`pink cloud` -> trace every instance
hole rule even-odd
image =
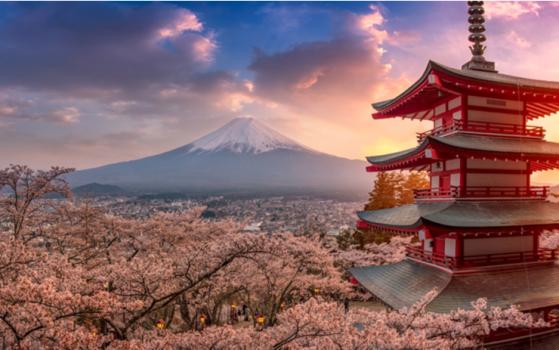
[[[174,38],[182,34],[187,31],[192,31],[199,32],[203,29],[203,25],[198,19],[196,15],[190,11],[186,9],[181,9],[177,14],[176,18],[172,22],[167,24],[163,27],[158,30],[158,34],[160,38]]]
[[[384,17],[381,13],[379,7],[374,5],[369,6],[371,13],[363,15],[357,16],[356,27],[371,37],[376,43],[381,44],[388,38],[388,33],[385,29],[381,28],[385,21]]]
[[[173,19],[172,17],[162,28],[157,29],[157,41],[162,40],[166,40],[170,42],[184,54],[188,56],[191,55],[194,61],[201,63],[209,63],[213,61],[215,51],[217,47],[217,43],[212,32],[206,34],[202,33],[204,26],[197,16],[189,10],[185,9],[175,10]]]
[[[16,110],[17,111],[16,107],[8,105],[0,105],[0,116],[9,116],[15,114]]]
[[[77,108],[73,107],[66,107],[50,111],[47,118],[53,121],[65,124],[72,124],[78,122],[81,113]]]
[[[513,44],[522,49],[530,48],[532,45],[530,41],[529,41],[525,38],[519,35],[516,31],[512,30],[506,35],[507,42],[508,41]]]
[[[238,112],[243,111],[244,107],[249,104],[253,103],[255,100],[251,95],[240,92],[230,92],[232,93],[227,93],[223,95],[221,99],[216,103],[217,107],[223,109],[233,112]]]
[[[398,46],[414,44],[419,42],[421,38],[421,33],[414,31],[395,31],[389,35],[387,39],[387,43],[392,44],[390,45]]]
[[[488,19],[498,18],[506,20],[514,20],[524,15],[530,14],[538,16],[542,6],[538,3],[534,1],[486,1],[485,4],[485,12]]]
[[[192,44],[195,59],[200,62],[205,62],[207,63],[212,61],[214,53],[217,47],[217,44],[212,35],[208,36],[201,36],[194,40]]]
[[[323,72],[320,68],[315,71],[310,73],[310,74],[303,78],[295,84],[295,89],[300,90],[305,90],[310,88],[316,84],[321,76],[325,74]]]

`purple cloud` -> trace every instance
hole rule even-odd
[[[137,89],[154,84],[183,83],[195,72],[211,62],[216,45],[212,32],[205,32],[202,24],[194,13],[186,9],[168,4],[144,4],[133,6],[115,3],[74,3],[70,4],[41,3],[37,4],[9,4],[11,14],[0,20],[0,85],[4,86],[54,90]]]

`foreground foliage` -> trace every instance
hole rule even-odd
[[[329,248],[316,236],[297,237],[290,234],[256,235],[242,233],[239,224],[228,220],[207,221],[200,218],[202,208],[179,214],[157,214],[145,220],[134,220],[111,216],[86,202],[76,204],[60,199],[46,199],[45,194],[54,192],[69,195],[68,187],[60,176],[71,170],[58,168],[45,172],[35,172],[25,167],[13,166],[0,172],[0,298],[0,349],[286,349],[425,349],[460,348],[478,344],[482,336],[497,328],[532,326],[530,317],[513,308],[505,310],[487,308],[483,300],[475,302],[471,311],[460,310],[448,315],[426,313],[425,308],[433,293],[408,310],[377,312],[361,310],[346,310],[337,302],[353,294],[350,287],[344,280],[343,272],[346,265],[375,264],[401,259],[403,240],[395,240],[392,245],[370,246],[364,252],[353,249],[342,251]],[[248,322],[228,326],[232,320],[227,316],[231,303],[246,304]]]

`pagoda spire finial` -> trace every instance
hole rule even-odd
[[[468,1],[468,12],[469,16],[468,21],[470,23],[469,30],[470,34],[468,40],[473,44],[469,47],[472,54],[471,60],[462,66],[462,70],[475,70],[492,72],[496,72],[494,62],[486,61],[483,55],[487,47],[482,44],[486,41],[484,21],[485,23],[483,1]]]

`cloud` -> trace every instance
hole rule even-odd
[[[211,62],[213,59],[213,55],[217,46],[212,34],[206,37],[202,37],[197,40],[193,41],[192,49],[194,53],[194,56],[197,61],[204,62]],[[189,43],[187,43],[187,50],[191,49]]]
[[[525,38],[519,35],[516,31],[512,30],[506,35],[506,37],[507,41],[522,49],[530,48],[532,45],[530,41],[529,41]]]
[[[65,108],[55,109],[46,114],[44,119],[50,120],[56,122],[64,124],[70,124],[75,123],[79,120],[80,112],[77,108],[73,107],[63,107]]]
[[[385,83],[391,66],[383,61],[384,49],[382,45],[390,35],[383,27],[384,18],[377,7],[371,5],[370,12],[362,15],[346,13],[344,24],[332,40],[308,42],[296,45],[287,50],[270,54],[256,49],[249,69],[254,72],[254,94],[259,97],[289,106],[322,118],[331,118],[356,103],[366,106],[371,99],[377,98],[376,94],[378,85]]]
[[[31,122],[36,121],[47,122],[51,122],[63,124],[70,124],[77,123],[81,114],[80,110],[74,106],[58,107],[51,107],[46,103],[41,103],[37,105],[34,99],[26,99],[21,97],[17,97],[17,93],[5,91],[2,92],[3,97],[0,101],[0,118],[4,124],[12,124],[15,122]]]
[[[2,17],[0,24],[0,117],[3,125],[23,124],[22,129],[35,129],[34,122],[51,123],[53,127],[63,125],[77,134],[96,135],[100,137],[114,130],[136,128],[143,123],[150,123],[152,130],[168,133],[165,127],[185,128],[189,131],[182,137],[186,141],[209,121],[230,119],[251,101],[246,84],[230,72],[212,70],[212,65],[218,46],[215,33],[206,27],[194,12],[173,4],[76,3],[72,4],[41,3],[27,4],[0,4],[0,9],[11,15]],[[192,127],[192,120],[198,120],[200,127]]]
[[[11,96],[9,92],[0,90],[0,118],[5,124],[8,120],[15,121],[19,119],[30,119],[26,111],[33,105],[32,101],[28,100],[18,97]]]
[[[187,31],[191,31],[200,32],[203,28],[202,24],[197,17],[197,16],[190,11],[185,9],[180,9],[177,14],[175,18],[168,24],[164,26],[160,29],[158,31],[160,38],[175,38]]]
[[[538,2],[530,1],[487,1],[485,4],[485,11],[487,19],[494,19],[515,20],[522,16],[531,14],[538,16],[542,7]]]
[[[323,98],[336,95],[336,101],[346,97],[366,94],[375,78],[382,73],[382,66],[379,61],[380,55],[360,39],[344,37],[329,41],[300,44],[287,51],[271,54],[259,50],[255,52],[250,68],[254,73],[254,93],[258,96],[295,107],[313,109],[324,104]]]
[[[190,76],[206,66],[213,58],[217,45],[213,33],[205,30],[197,16],[189,10],[170,4],[142,4],[135,6],[117,3],[76,3],[70,4],[37,3],[33,4],[1,4],[2,8],[10,11],[10,16],[4,16],[0,23],[0,85],[4,86],[70,92],[75,95],[81,91],[88,97],[99,90],[105,92],[109,89],[133,91],[155,84],[181,84],[189,80]]]
[[[320,77],[324,75],[324,73],[322,69],[316,69],[318,70],[312,72],[305,77],[303,77],[300,81],[296,83],[295,88],[297,90],[305,90],[310,88],[315,85],[318,81]]]
[[[11,105],[7,104],[2,104],[4,105],[0,105],[0,116],[5,117],[11,116],[15,114],[17,112],[17,108]]]
[[[371,12],[368,14],[360,15],[356,16],[357,19],[355,23],[358,29],[369,35],[373,39],[375,43],[382,44],[388,37],[388,32],[381,27],[385,21],[384,17],[381,13],[379,7],[374,5],[370,5]]]

